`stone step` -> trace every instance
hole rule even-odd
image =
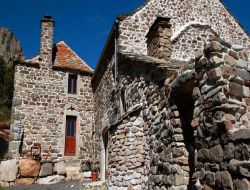
[[[67,167],[80,167],[81,165],[81,161],[79,160],[75,160],[69,159],[71,160],[65,160],[66,166]]]

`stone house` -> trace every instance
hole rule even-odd
[[[15,96],[13,101],[12,132],[24,125],[23,137],[16,133],[15,141],[11,142],[10,149],[15,154],[20,146],[20,138],[24,139],[23,149],[29,149],[34,141],[42,142],[43,151],[47,152],[52,147],[51,154],[54,159],[65,158],[65,133],[68,119],[74,123],[76,117],[78,133],[76,147],[80,159],[87,159],[94,156],[100,161],[100,179],[108,181],[109,189],[162,189],[178,190],[187,189],[222,189],[237,190],[250,189],[249,177],[250,173],[250,127],[249,123],[250,97],[250,82],[249,65],[250,41],[248,35],[236,20],[219,0],[147,0],[144,5],[132,13],[118,16],[113,26],[93,76],[92,71],[83,61],[77,69],[67,62],[73,57],[60,60],[60,45],[71,52],[63,42],[59,42],[52,52],[53,24],[52,18],[45,18],[41,24],[50,29],[42,30],[41,49],[40,57],[17,63],[16,70]],[[67,81],[76,79],[70,74],[78,74],[76,86],[83,85],[79,89],[79,98],[68,93]],[[95,147],[96,152],[90,156],[90,146]]]
[[[132,13],[118,16],[113,26],[93,76],[92,81],[94,100],[94,130],[100,142],[95,143],[100,151],[100,170],[101,178],[108,181],[110,189],[169,189],[173,190],[196,189],[249,189],[250,159],[249,96],[250,98],[249,83],[250,78],[249,69],[249,57],[250,43],[248,35],[236,20],[219,0],[185,0],[181,1],[167,0],[149,0],[141,7]]]
[[[16,157],[22,156],[29,151],[35,142],[41,144],[42,152],[42,156],[57,160],[63,159],[76,161],[82,159],[89,159],[92,152],[92,143],[91,145],[93,122],[93,95],[91,85],[91,78],[93,71],[63,40],[54,45],[53,42],[53,36],[55,24],[51,16],[45,16],[41,21],[41,35],[40,54],[31,59],[16,62],[15,69],[15,86],[12,110],[12,123],[11,128],[12,140],[9,145],[9,151]]]

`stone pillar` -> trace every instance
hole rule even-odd
[[[53,38],[55,22],[53,20],[51,16],[44,16],[42,20],[41,21],[41,26],[40,24],[41,30],[41,34],[40,51],[40,57],[43,63],[48,65],[52,65],[52,58],[53,42]]]
[[[147,39],[147,47],[148,55],[154,57],[161,59],[169,60],[169,59],[171,55],[172,46],[171,41],[171,26],[169,23],[170,19],[168,18],[166,18],[158,17],[154,23],[149,30],[149,31],[146,37]]]

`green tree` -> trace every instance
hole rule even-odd
[[[0,121],[6,121],[10,120],[11,114],[11,110],[13,94],[14,84],[14,66],[11,64],[6,64],[3,59],[4,58],[0,57]]]

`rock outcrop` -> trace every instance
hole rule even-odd
[[[23,59],[24,59],[24,55],[19,41],[18,40],[11,31],[7,28],[0,28],[0,56],[4,58],[5,63],[10,64],[12,64],[14,60]]]
[[[11,110],[12,96],[11,92],[13,91],[14,69],[13,65],[14,61],[22,59],[24,59],[24,56],[20,43],[10,30],[6,28],[0,28],[0,92],[1,90],[0,99],[0,136],[1,140],[0,147],[0,157],[4,156],[6,152],[6,146],[5,142],[8,142],[9,138],[9,123]]]
[[[19,161],[20,175],[22,177],[37,177],[39,173],[40,169],[40,162],[38,161],[28,159],[24,159]]]

